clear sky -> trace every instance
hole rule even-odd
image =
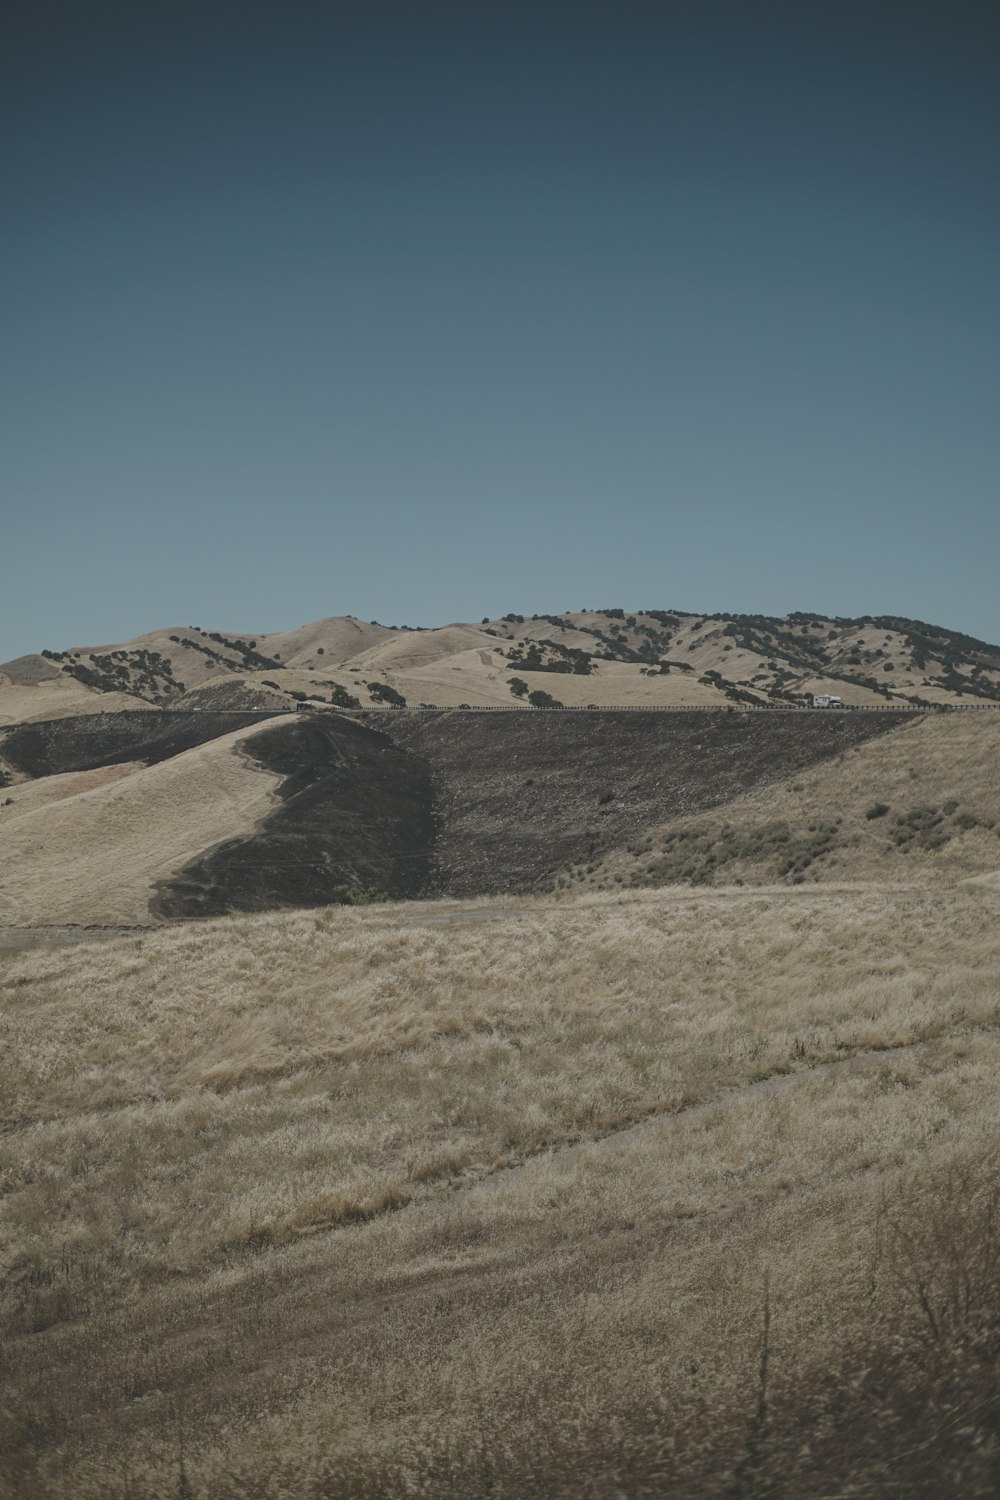
[[[1000,6],[990,3],[649,0],[286,1],[263,4],[9,0],[0,18],[0,424],[0,655],[120,639],[169,623],[266,632],[339,612],[408,625],[612,605],[743,611],[908,614],[1000,641]]]

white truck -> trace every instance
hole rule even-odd
[[[814,708],[839,708],[843,706],[843,701],[841,697],[835,695],[825,694],[814,694],[812,701]]]

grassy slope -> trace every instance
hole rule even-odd
[[[551,878],[554,888],[616,889],[679,884],[808,884],[872,879],[899,882],[988,877],[1000,870],[1000,787],[994,771],[1000,746],[1000,720],[991,715],[946,715],[895,725],[894,731],[702,813],[655,824],[662,812],[626,819],[639,794],[617,760],[612,771],[625,823],[602,817],[603,843],[584,864],[568,864]],[[147,903],[156,881],[167,879],[219,841],[250,834],[272,807],[276,779],[238,753],[249,732],[243,729],[155,766],[130,765],[23,781],[0,794],[0,842],[7,875],[0,884],[0,921],[11,923],[145,923],[151,920]],[[487,876],[502,867],[520,871],[522,829],[503,800],[512,796],[531,830],[545,827],[555,849],[594,820],[597,793],[577,806],[572,795],[587,782],[582,773],[570,787],[533,769],[532,784],[518,792],[495,788],[497,766],[483,762],[441,839],[441,859],[454,863],[467,841],[470,864],[458,889],[482,890]],[[452,728],[506,742],[518,726],[536,735],[526,720],[504,719],[498,736],[495,720],[463,720]],[[511,847],[482,874],[471,856],[498,836]],[[540,728],[572,732],[570,721],[552,716]],[[725,724],[772,728],[758,717],[748,721],[725,715]],[[409,728],[432,732],[431,719]],[[818,721],[797,718],[793,721],[816,729]],[[866,815],[879,806],[887,809],[878,819]],[[574,851],[587,840],[572,838]]]
[[[1000,782],[995,771],[1000,750],[1000,717],[975,715],[926,716],[788,778],[778,786],[766,786],[729,802],[713,816],[695,815],[651,828],[626,851],[617,851],[590,874],[578,867],[566,881],[592,886],[745,882],[753,885],[781,878],[792,884],[863,879],[919,882],[937,875],[959,880],[1000,870]]]
[[[0,670],[0,725],[103,712],[115,712],[148,706],[141,700],[122,693],[100,693],[67,676],[63,676],[31,682],[12,680]]]
[[[321,911],[184,926],[97,948],[7,956],[3,969],[0,1090],[11,1120],[0,1158],[9,1388],[2,1398],[8,1493],[32,1497],[441,1496],[993,1494],[996,1480],[998,1237],[987,1206],[1000,1124],[997,890],[935,887],[647,893],[631,898]]]
[[[156,880],[167,877],[210,845],[250,831],[273,806],[273,791],[281,779],[239,753],[239,746],[269,724],[267,720],[256,730],[240,729],[149,767],[133,762],[95,772],[71,773],[20,784],[7,792],[12,805],[0,808],[0,861],[7,873],[0,887],[0,920],[11,924],[110,923],[146,923]]]
[[[853,705],[883,705],[890,696],[903,703],[912,695],[931,702],[959,701],[986,704],[1000,681],[1000,650],[909,621],[849,625],[821,617],[755,618],[584,611],[561,616],[503,619],[420,630],[394,629],[345,617],[332,617],[282,633],[206,632],[190,626],[156,630],[119,645],[74,648],[70,658],[79,666],[110,672],[109,655],[124,650],[129,658],[129,679],[140,692],[175,703],[182,695],[180,684],[196,696],[234,682],[272,702],[263,680],[279,683],[281,693],[317,693],[329,700],[331,678],[367,705],[370,683],[391,685],[412,703],[513,706],[510,683],[515,676],[570,706],[727,702],[727,683],[751,702],[781,701],[780,693],[834,692]],[[81,686],[68,677],[33,690],[4,681],[5,664],[0,664],[0,721],[53,712],[54,692],[70,713]],[[565,647],[590,654],[593,670],[586,675],[526,670],[506,654],[533,640],[551,664]],[[143,652],[161,657],[173,674],[144,677]],[[39,657],[5,665],[22,679],[26,670],[53,670]],[[259,656],[255,664],[238,647],[252,641]],[[621,660],[598,660],[611,649]],[[667,674],[658,673],[661,659],[671,664]]]

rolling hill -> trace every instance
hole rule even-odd
[[[935,711],[996,704],[1000,653],[983,643],[907,621],[770,620],[605,611],[408,631],[336,618],[274,636],[170,629],[122,645],[23,658],[0,671],[0,1331],[0,1494],[49,1500],[423,1496],[425,1500],[576,1500],[576,1496],[984,1496],[996,1493],[999,1241],[995,1197],[1000,1019],[995,929],[1000,901],[1000,714]],[[890,712],[802,711],[814,687]],[[533,691],[597,708],[585,713],[537,712],[523,701]],[[394,712],[393,696],[438,708]],[[452,712],[462,702],[523,711]]]
[[[0,794],[0,922],[10,926],[139,925],[237,912],[385,900],[664,885],[820,884],[859,878],[916,881],[989,877],[1000,868],[1000,716],[950,713],[656,712],[457,714],[449,711],[247,715],[141,709],[0,727],[0,759],[8,785]]]
[[[283,707],[301,698],[345,707],[378,704],[394,693],[412,705],[528,706],[534,691],[571,706],[746,705],[799,704],[818,692],[834,693],[850,705],[970,703],[1000,703],[1000,648],[942,627],[885,615],[845,619],[798,613],[778,617],[607,609],[528,617],[511,612],[499,619],[416,630],[337,616],[280,633],[226,632],[189,626],[154,631],[125,642],[48,651],[0,665],[0,724],[145,704],[227,709]]]
[[[335,617],[280,634],[229,634],[192,627],[150,633],[120,645],[45,652],[0,667],[0,922],[11,926],[128,925],[328,903],[680,884],[820,883],[853,878],[990,878],[1000,866],[1000,806],[994,773],[1000,722],[993,714],[939,714],[936,707],[1000,705],[1000,650],[947,630],[889,617],[847,621],[795,614],[779,619],[607,610],[410,630]],[[897,713],[797,712],[819,690],[836,692],[848,707],[896,708]],[[538,713],[531,702],[538,692],[565,706],[587,706],[588,714]],[[455,714],[448,705],[512,708],[505,714]],[[297,704],[329,710],[322,714],[289,713]]]

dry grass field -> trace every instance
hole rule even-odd
[[[216,842],[251,831],[273,806],[274,790],[281,780],[241,753],[241,747],[271,723],[263,720],[257,728],[236,730],[150,766],[135,761],[19,783],[7,792],[8,803],[0,811],[0,922],[27,925],[68,923],[127,924],[147,922],[155,883]]]
[[[351,1500],[412,1497],[992,1496],[1000,1483],[1000,1226],[995,1199],[1000,1137],[999,890],[985,883],[900,882],[648,891],[485,903],[338,908],[178,925],[104,945],[0,955],[0,1060],[4,1371],[0,1410],[3,1494],[57,1500]]]
[[[0,726],[37,718],[63,717],[96,712],[117,712],[143,706],[140,700],[123,693],[97,694],[79,682],[60,674],[39,655],[0,665]]]

